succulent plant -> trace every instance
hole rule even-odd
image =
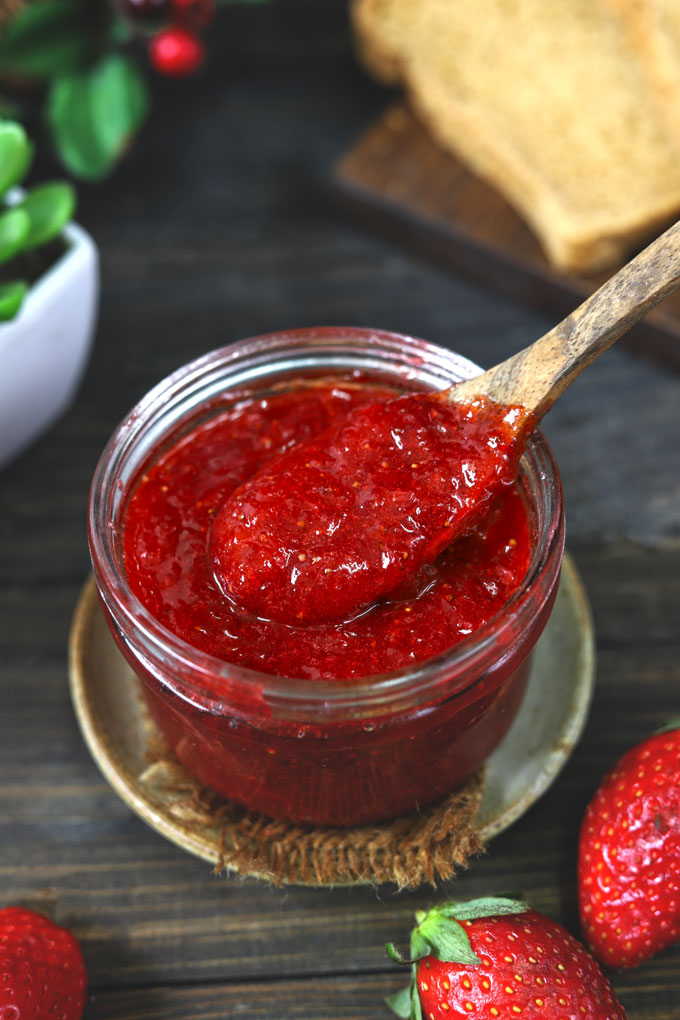
[[[33,147],[23,127],[14,121],[0,121],[0,322],[13,319],[19,311],[30,285],[26,270],[26,257],[58,237],[74,212],[76,201],[74,188],[67,181],[55,181],[39,185],[24,192],[14,190],[21,184],[29,168],[33,154]]]

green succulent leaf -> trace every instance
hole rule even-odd
[[[23,179],[32,159],[33,148],[22,125],[9,121],[0,123],[0,196]]]
[[[76,203],[75,192],[72,186],[66,182],[57,181],[41,185],[31,190],[17,207],[27,213],[30,219],[30,230],[24,245],[26,249],[36,248],[58,236],[63,228],[73,215]]]
[[[123,154],[148,113],[149,101],[145,82],[135,63],[126,57],[112,53],[86,72],[64,76],[54,80],[48,96],[47,116],[57,150],[66,167],[78,177],[94,180],[104,177]]]
[[[89,53],[90,43],[82,22],[82,8],[78,0],[38,0],[21,8],[10,20],[5,31],[0,48],[0,68],[4,71],[39,78],[45,78],[81,67]]]
[[[25,247],[25,242],[29,235],[31,227],[31,221],[27,212],[20,208],[11,208],[0,214],[0,264],[6,263]]]
[[[20,309],[28,288],[28,282],[21,280],[17,280],[0,284],[0,322],[5,322],[14,318]]]

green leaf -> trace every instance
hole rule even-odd
[[[481,960],[472,949],[468,936],[465,930],[458,922],[441,917],[434,919],[431,914],[429,920],[420,925],[420,931],[429,944],[431,954],[440,960],[473,965],[481,964]]]
[[[41,185],[31,190],[17,208],[26,212],[30,219],[30,231],[25,243],[26,250],[36,248],[59,235],[63,228],[73,215],[76,202],[74,189],[69,183],[59,181]]]
[[[87,72],[61,77],[54,81],[48,97],[47,115],[57,150],[66,167],[77,176],[88,179],[97,179],[105,176],[128,147],[131,139],[147,115],[149,103],[145,82],[133,61],[113,53]]]
[[[385,944],[385,950],[390,959],[399,964],[406,964],[412,962],[405,959],[402,953],[401,953],[392,942]]]
[[[7,190],[21,181],[27,170],[33,154],[33,149],[24,129],[20,124],[13,122],[0,123],[0,196],[4,195]]]
[[[46,112],[55,147],[64,165],[76,176],[86,179],[97,179],[103,177],[110,169],[112,160],[101,143],[93,116],[90,99],[89,77],[85,75],[59,77],[53,82],[48,95]]]
[[[670,732],[680,729],[680,718],[675,718],[669,720],[661,727],[654,731],[654,735]]]
[[[420,927],[415,927],[411,933],[410,946],[410,958],[406,958],[397,948],[392,942],[385,945],[386,954],[395,962],[402,964],[410,964],[432,954],[432,950],[428,941],[422,936]]]
[[[100,138],[106,151],[116,158],[127,148],[130,139],[148,113],[148,96],[144,80],[135,64],[122,56],[112,55],[101,63],[92,79],[91,96],[92,110]]]
[[[385,1001],[389,1008],[402,1020],[410,1020],[411,1014],[411,985],[408,985],[393,995],[385,999]]]
[[[423,1020],[422,1007],[417,987],[417,972],[416,967],[414,964],[412,979],[410,987],[411,999],[410,1003],[411,1007],[410,1020]]]
[[[485,897],[470,901],[455,901],[442,904],[434,908],[436,912],[446,917],[453,918],[458,921],[473,920],[485,917],[498,916],[506,916],[527,911],[529,908],[528,904],[520,900],[503,896]]]
[[[422,1020],[422,1009],[417,986],[417,965],[414,961],[411,967],[411,980],[408,986],[385,1000],[388,1006],[403,1020]],[[405,962],[398,951],[394,947],[392,943],[387,943],[386,949],[391,958],[399,962]],[[393,949],[396,955],[391,954]]]
[[[529,908],[525,903],[505,897],[488,897],[467,902],[447,902],[431,908],[426,914],[420,911],[415,915],[418,923],[412,936],[412,945],[416,932],[430,947],[431,953],[440,960],[465,964],[476,965],[482,962],[473,950],[467,932],[461,922],[495,916],[504,916],[523,912]]]
[[[26,281],[18,280],[0,284],[0,322],[8,321],[14,318],[20,309],[28,288],[28,284]]]
[[[0,66],[1,70],[39,78],[45,78],[80,67],[89,54],[90,42],[83,26],[82,10],[78,0],[38,0],[21,8],[9,21],[0,48]]]
[[[431,955],[432,950],[430,945],[426,939],[422,934],[420,926],[414,928],[411,934],[410,945],[410,953],[412,961],[418,960],[426,956]]]
[[[26,240],[29,235],[31,227],[31,221],[27,212],[20,208],[11,208],[0,215],[0,264],[6,263],[24,248]]]

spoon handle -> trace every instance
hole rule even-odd
[[[577,376],[597,357],[635,324],[680,282],[680,222],[677,222],[620,270],[566,318],[533,344],[481,375],[452,387],[445,395],[456,403],[465,403],[482,394],[500,404],[521,405],[533,412],[535,422],[539,420]]]

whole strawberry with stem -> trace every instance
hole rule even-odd
[[[0,1020],[80,1020],[85,1005],[87,980],[84,963],[78,942],[70,932],[31,910],[14,906],[0,909]]]
[[[585,812],[579,839],[578,881],[581,921],[586,938],[598,958],[615,967],[632,967],[680,939],[680,720],[676,720],[667,727],[629,750],[604,779]]]
[[[501,897],[491,897],[467,902],[447,902],[415,915],[417,923],[411,935],[410,959],[406,961],[390,942],[386,947],[389,956],[401,963],[412,963],[412,976],[410,986],[387,1001],[396,1014],[406,1020],[549,1020],[625,1020],[625,1012],[595,960],[578,941],[560,925],[517,900]]]

